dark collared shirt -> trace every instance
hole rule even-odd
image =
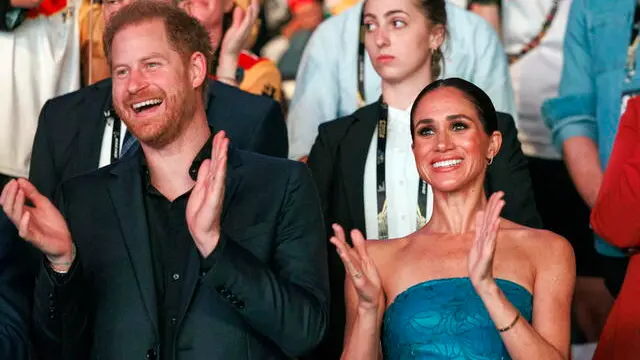
[[[160,350],[161,358],[171,358],[174,351],[177,327],[181,316],[185,314],[189,302],[182,298],[188,295],[183,288],[183,284],[186,274],[189,256],[193,252],[198,251],[188,229],[186,219],[186,208],[191,190],[180,196],[171,202],[151,184],[150,171],[143,157],[142,163],[143,195],[145,205],[149,234],[150,247],[152,256],[154,277],[156,288],[159,317]],[[211,156],[211,137],[193,161],[189,171],[191,177],[195,180],[199,167],[203,161]],[[211,255],[206,259],[201,258],[199,270],[205,272],[211,268]]]
[[[150,171],[143,156],[141,162],[142,189],[149,232],[149,240],[151,252],[158,310],[160,342],[160,359],[173,359],[177,327],[181,316],[185,315],[189,302],[182,298],[190,295],[183,292],[183,281],[185,277],[190,253],[198,251],[188,229],[186,221],[186,209],[191,189],[171,202],[151,184]],[[213,129],[212,134],[191,164],[189,174],[195,182],[199,168],[203,161],[211,157],[211,149],[213,134]],[[54,282],[59,286],[66,283],[79,264],[77,256],[67,273],[57,273],[48,266],[48,261],[43,257],[48,272]],[[194,276],[206,273],[215,263],[214,251],[206,259],[200,256],[199,273]],[[186,308],[179,308],[182,304]]]

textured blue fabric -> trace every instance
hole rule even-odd
[[[480,298],[475,291],[469,278],[448,278],[424,282],[413,286],[398,295],[386,311],[384,316],[382,340],[384,360],[427,359],[466,359],[481,360],[510,359],[497,330]],[[520,311],[523,318],[530,322],[532,315],[532,295],[520,285],[506,280],[496,279],[497,283],[509,301]]]

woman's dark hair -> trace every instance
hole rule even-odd
[[[419,93],[412,106],[410,114],[410,126],[411,136],[413,140],[415,128],[414,123],[416,110],[422,98],[436,89],[447,87],[452,87],[461,91],[464,97],[473,104],[478,114],[479,119],[483,127],[486,134],[490,136],[493,132],[497,130],[497,114],[490,98],[482,89],[472,83],[460,78],[448,78],[435,81],[428,85]]]
[[[445,39],[448,34],[447,27],[447,17],[445,0],[414,0],[422,11],[423,15],[434,25],[441,25],[444,29]],[[444,62],[443,61],[444,57],[440,46],[439,48],[433,50],[431,57],[431,73],[433,79],[436,79],[442,74]]]

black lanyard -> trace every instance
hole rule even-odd
[[[377,207],[378,239],[383,240],[388,238],[388,206],[386,194],[386,184],[385,180],[386,174],[385,168],[387,127],[388,117],[388,107],[381,97],[379,101],[380,107],[380,116],[377,127],[378,132],[377,141],[376,163],[377,189]],[[362,107],[366,104],[365,99],[365,86],[364,82],[365,60],[365,34],[366,28],[364,24],[364,5],[360,16],[357,73],[357,85],[358,83],[357,95],[358,107]],[[418,186],[418,196],[416,229],[418,229],[426,224],[427,190],[427,185],[424,180],[420,180]]]
[[[121,122],[119,118],[113,109],[104,111],[105,119],[107,123],[113,123],[112,139],[111,144],[111,152],[110,163],[116,162],[120,157],[120,142],[121,126]]]
[[[377,185],[377,211],[378,233],[378,239],[383,240],[388,239],[389,234],[388,227],[388,206],[386,194],[386,183],[385,179],[386,173],[385,163],[386,155],[386,143],[388,119],[388,105],[383,101],[381,96],[379,101],[380,107],[380,116],[377,127],[378,132],[377,139],[376,165]],[[418,197],[416,213],[417,213],[416,229],[420,228],[426,224],[427,190],[427,185],[424,180],[420,180],[418,186]]]

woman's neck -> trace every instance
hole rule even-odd
[[[432,216],[429,222],[425,227],[429,232],[439,233],[460,234],[473,232],[475,228],[475,221],[477,212],[485,208],[487,201],[483,183],[484,176],[479,176],[475,183],[469,184],[464,189],[454,192],[442,192],[434,190],[434,207]]]
[[[414,74],[403,80],[395,82],[388,82],[383,79],[381,88],[384,101],[389,106],[399,109],[406,110],[413,102],[422,89],[432,82],[432,78],[429,70],[424,74]]]

